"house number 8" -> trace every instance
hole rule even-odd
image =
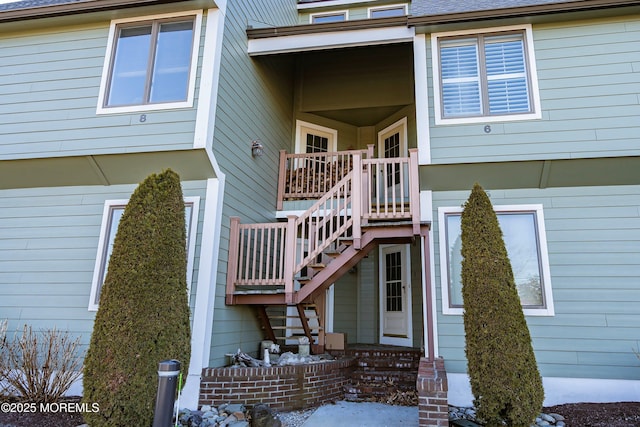
[[[146,114],[142,114],[141,116],[140,114],[139,122],[142,123],[146,122],[147,117]]]

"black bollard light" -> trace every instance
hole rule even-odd
[[[153,424],[153,427],[170,427],[172,423],[177,385],[181,365],[179,361],[175,360],[167,360],[159,362],[158,373],[158,387]]]

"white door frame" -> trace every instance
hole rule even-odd
[[[407,138],[407,119],[408,118],[404,117],[397,121],[386,127],[378,132],[378,157],[384,157],[384,142],[385,138],[394,133],[399,131],[400,137],[400,157],[408,157]]]
[[[400,244],[398,245],[381,245],[379,252],[379,320],[379,340],[380,344],[413,347],[413,340],[411,288],[410,244]],[[392,250],[401,252],[403,283],[403,312],[406,317],[406,335],[402,333],[402,336],[385,334],[384,326],[386,306],[385,305],[386,300],[385,275],[386,266],[385,261],[385,254]]]
[[[337,151],[337,142],[338,134],[337,130],[301,120],[296,120],[295,149],[296,153],[306,153],[306,136],[308,133],[324,137],[328,139],[328,152],[333,152]]]

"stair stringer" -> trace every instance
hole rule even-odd
[[[324,291],[332,284],[346,273],[380,244],[391,243],[411,243],[415,238],[412,224],[403,226],[379,227],[369,227],[362,235],[360,249],[350,246],[344,250],[341,254],[332,260],[326,267],[311,278],[301,289],[294,293],[294,303],[299,304],[307,300],[311,300]]]

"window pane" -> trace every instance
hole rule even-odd
[[[442,98],[444,117],[451,117],[477,115],[482,113],[480,93],[480,86],[477,45],[475,39],[446,41],[442,43],[440,52],[442,83]]]
[[[525,66],[524,45],[520,35],[515,41],[512,36],[498,36],[485,38],[486,69],[488,84],[489,114],[500,114],[530,111],[529,99]]]
[[[461,246],[461,218],[460,214],[448,214],[446,217],[447,255],[448,264],[449,294],[450,306],[463,306],[462,290],[461,267],[462,263]]]
[[[312,19],[312,23],[322,23],[337,22],[341,22],[346,20],[346,17],[344,13],[338,13],[340,14],[319,15],[313,16]]]
[[[467,83],[443,83],[442,94],[444,117],[468,116],[479,115],[482,111],[481,105],[479,83],[477,82],[471,82]]]
[[[150,102],[166,102],[186,100],[187,96],[193,37],[193,21],[183,22],[165,23],[160,25],[156,49],[151,88]]]
[[[151,26],[120,29],[112,69],[111,81],[107,105],[112,106],[139,104],[144,102],[144,95],[148,64],[151,35]]]
[[[504,235],[506,245],[519,295],[523,306],[543,306],[541,270],[538,247],[536,218],[533,212],[525,213],[502,213],[498,214],[499,223]]]
[[[378,18],[389,17],[402,16],[406,15],[405,8],[403,7],[394,7],[396,8],[373,9],[370,12],[370,18]]]
[[[541,307],[545,306],[543,291],[536,218],[535,212],[499,212],[497,216],[501,228],[522,306],[535,307]],[[450,305],[459,307],[463,306],[461,274],[461,237],[460,214],[446,214],[446,221],[447,254],[449,283],[449,297]]]

